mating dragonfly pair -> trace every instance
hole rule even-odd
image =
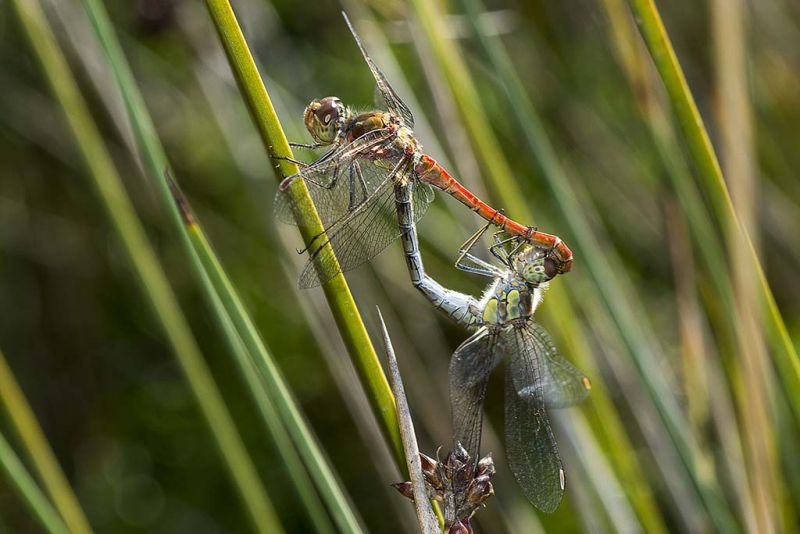
[[[292,146],[328,150],[312,164],[299,163],[301,171],[281,182],[274,206],[278,219],[292,223],[307,219],[289,190],[297,181],[304,181],[325,229],[306,245],[309,260],[300,277],[300,287],[314,287],[373,258],[397,238],[401,237],[412,283],[435,305],[459,324],[478,331],[456,350],[450,365],[450,387],[455,439],[463,444],[473,459],[479,457],[483,402],[489,374],[503,357],[507,360],[506,437],[508,462],[529,500],[543,511],[554,511],[564,493],[564,472],[545,409],[580,403],[590,388],[588,379],[559,355],[546,331],[532,319],[548,281],[572,268],[572,252],[560,238],[517,223],[472,194],[426,153],[413,135],[414,117],[369,56],[346,15],[346,21],[375,80],[386,109],[355,113],[334,96],[312,101],[304,112],[304,122],[315,143]],[[482,300],[446,289],[425,274],[414,227],[434,197],[432,187],[445,191],[489,222],[463,245],[456,266],[460,269],[494,279]],[[490,250],[502,267],[484,262],[471,253],[490,224],[500,229]]]

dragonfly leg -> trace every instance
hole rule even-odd
[[[273,159],[284,161],[287,161],[296,165],[302,168],[306,168],[310,166],[310,164],[295,159],[290,157],[280,156],[275,156]]]
[[[311,250],[312,246],[320,237],[324,237],[332,232],[337,231],[337,227],[350,221],[355,214],[361,209],[365,209],[370,199],[365,197],[353,210],[350,210],[344,215],[324,228],[323,232],[319,233],[312,237],[308,244],[300,253],[311,251],[309,256],[313,259],[329,240],[327,239]],[[385,179],[385,181],[393,181],[395,177],[409,162],[411,158],[402,158]],[[339,179],[337,165],[332,182]]]
[[[525,245],[526,241],[522,239],[517,236],[515,236],[517,240],[515,247],[508,253],[508,258],[509,262],[513,262],[515,258],[519,253],[523,246]]]
[[[497,258],[502,263],[507,266],[510,266],[510,262],[512,254],[515,254],[524,242],[519,236],[513,236],[503,239],[499,236],[505,232],[496,232],[493,236],[494,244],[489,247],[491,254]],[[518,243],[512,251],[508,252],[505,248],[506,244],[516,241],[518,241]]]
[[[361,190],[364,200],[367,198],[368,192],[367,184],[360,166],[356,163],[355,167],[359,185],[361,186]],[[351,183],[351,186],[355,185]]]
[[[310,143],[312,144],[303,143],[289,142],[290,147],[297,148],[312,149],[317,149],[322,147],[326,145],[319,143]]]
[[[349,175],[349,204],[348,208],[350,212],[355,209],[364,202],[366,201],[367,193],[366,183],[360,166],[358,162],[354,162],[350,167]],[[358,189],[360,185],[362,199],[358,200]]]
[[[302,249],[296,249],[297,254],[303,254],[307,252],[311,249],[313,244],[321,237],[325,235],[325,230],[312,236],[307,245]]]
[[[331,189],[335,187],[338,181],[339,177],[339,173],[340,167],[338,161],[334,166],[334,168],[330,182],[325,183],[314,180],[309,177],[305,178],[307,182],[312,184],[318,187],[326,189]]]
[[[494,221],[490,220],[463,243],[459,250],[459,255],[455,262],[455,267],[461,271],[492,277],[498,274],[499,270],[494,266],[475,256],[471,252],[477,242],[491,225]],[[473,265],[465,263],[465,259],[473,263]]]
[[[502,273],[501,271],[494,266],[469,253],[467,253],[460,257],[458,262],[456,264],[456,268],[462,271],[470,273],[477,274],[489,277],[494,277]],[[475,264],[472,265],[465,263],[464,260],[468,260]]]
[[[349,192],[348,210],[351,211],[355,208],[356,197],[355,182],[356,179],[355,174],[355,170],[358,166],[357,161],[354,164],[350,166],[349,173]]]

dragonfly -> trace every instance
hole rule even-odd
[[[472,252],[491,222],[474,234],[460,248],[456,267],[464,271],[489,277],[491,282],[480,299],[445,288],[425,273],[417,238],[410,192],[406,191],[398,199],[397,208],[404,252],[413,285],[435,306],[460,325],[476,331],[455,350],[449,366],[449,386],[455,443],[460,441],[472,458],[477,458],[480,446],[483,406],[490,374],[501,361],[505,359],[505,437],[507,461],[527,498],[540,510],[550,513],[558,507],[565,490],[565,473],[547,414],[547,409],[568,407],[585,400],[591,388],[591,381],[559,353],[549,334],[533,317],[552,276],[545,265],[547,258],[542,249],[531,245],[519,236],[505,236],[500,232],[495,233],[489,251],[500,266],[484,261]]]
[[[303,251],[309,253],[309,261],[300,276],[299,285],[304,288],[314,287],[326,282],[341,272],[357,267],[378,254],[399,236],[394,209],[394,187],[408,187],[411,191],[418,218],[422,217],[433,198],[433,187],[446,192],[507,233],[521,236],[527,241],[547,250],[552,275],[568,272],[572,265],[572,252],[560,238],[518,223],[492,207],[472,193],[422,150],[422,146],[413,133],[414,121],[412,112],[397,94],[369,55],[347,16],[342,14],[372,74],[385,109],[357,113],[333,96],[311,101],[304,111],[304,123],[314,143],[290,143],[295,147],[328,150],[312,163],[307,164],[288,158],[301,166],[301,171],[284,179],[280,185],[275,201],[275,212],[279,220],[293,224],[308,219],[305,209],[289,191],[292,184],[303,180],[325,229],[313,237]]]

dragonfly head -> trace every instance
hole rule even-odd
[[[558,267],[556,261],[554,260],[540,248],[534,247],[529,247],[515,258],[515,270],[527,283],[536,286],[549,281],[558,274]]]
[[[313,138],[316,142],[327,145],[333,144],[344,125],[347,114],[347,110],[340,99],[336,97],[327,97],[320,100],[313,100],[306,108],[304,114],[304,120],[306,127]]]

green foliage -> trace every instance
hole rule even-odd
[[[17,429],[30,411],[3,393],[10,415],[2,429],[0,456],[11,484],[0,486],[0,524],[12,531],[76,529],[75,513],[101,532],[271,529],[404,532],[415,528],[414,508],[391,489],[401,451],[394,400],[366,332],[381,336],[373,305],[379,304],[393,339],[420,450],[429,454],[449,445],[448,358],[467,334],[437,315],[411,287],[397,246],[321,290],[295,290],[302,258],[294,253],[319,227],[297,229],[274,222],[270,212],[276,181],[296,171],[286,139],[308,142],[301,111],[310,98],[335,95],[358,109],[372,106],[373,82],[335,6],[249,0],[193,2],[51,2],[45,19],[32,0],[13,0],[24,17],[8,17],[0,59],[0,158],[0,340],[14,372],[0,387],[19,381],[55,454],[44,471],[32,450],[47,445],[43,436],[27,440]],[[650,0],[491,4],[489,15],[479,1],[422,2],[364,4],[348,0],[345,7],[370,52],[415,113],[418,137],[432,156],[512,217],[563,237],[576,254],[574,271],[555,279],[538,313],[562,352],[593,379],[593,391],[584,406],[552,414],[567,473],[567,499],[553,516],[538,515],[521,496],[505,464],[495,429],[502,426],[502,389],[490,384],[484,450],[495,454],[495,495],[476,520],[488,532],[575,531],[795,531],[800,507],[800,468],[795,455],[800,432],[800,363],[797,358],[800,194],[793,171],[800,166],[800,88],[796,80],[800,20],[789,2],[711,2],[705,11]],[[444,285],[478,295],[484,282],[452,269],[458,245],[481,224],[460,205],[440,194],[419,226],[429,272]],[[168,189],[167,167],[191,203],[194,223],[185,225]],[[753,167],[731,166],[741,152],[748,155]],[[69,483],[53,490],[60,464]]]

